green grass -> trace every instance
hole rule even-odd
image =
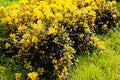
[[[71,72],[71,75],[70,80],[119,80],[120,78],[120,29],[118,28],[117,27],[116,31],[112,31],[108,34],[104,36],[99,36],[103,41],[104,39],[106,49],[102,51],[94,51],[94,54],[91,56],[80,56],[78,57],[78,61],[73,68]]]
[[[0,0],[0,6],[7,6],[17,3],[19,0]]]
[[[20,63],[19,63],[15,60],[12,58],[8,58],[5,56],[0,56],[0,80],[15,80],[15,75],[13,74],[23,72],[21,73],[25,72],[23,73],[27,72],[22,68],[24,67],[21,67]],[[22,76],[24,76],[23,74]],[[24,80],[23,78],[22,80]],[[16,65],[16,63],[17,63],[17,64]]]
[[[118,2],[117,5],[119,12],[120,10],[120,2]]]

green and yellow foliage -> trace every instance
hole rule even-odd
[[[97,48],[101,49],[105,49],[102,42],[101,43],[95,34],[98,32],[102,32],[102,33],[107,31],[112,28],[110,27],[117,26],[118,24],[118,17],[119,13],[117,11],[116,6],[116,2],[114,1],[110,2],[110,1],[107,2],[103,0],[20,0],[20,4],[16,4],[11,6],[5,7],[0,7],[0,15],[2,19],[2,25],[7,29],[7,33],[5,35],[9,40],[10,41],[5,41],[5,53],[14,56],[20,60],[24,69],[27,69],[28,71],[25,78],[33,80],[46,79],[50,80],[53,79],[61,80],[66,78],[70,75],[68,72],[69,69],[73,63],[74,59],[75,59],[74,55],[75,54],[77,49],[78,53],[80,51],[91,50]],[[22,74],[20,73],[16,73],[15,76],[16,76],[16,80],[18,80]]]

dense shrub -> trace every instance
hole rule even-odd
[[[72,61],[74,57],[73,53],[75,53],[76,52],[72,46],[73,42],[74,41],[71,41],[69,37],[69,33],[65,32],[65,30],[64,25],[60,25],[59,22],[59,17],[54,16],[52,12],[50,12],[49,5],[48,7],[47,3],[42,1],[37,3],[35,2],[26,2],[25,4],[24,0],[20,5],[16,5],[5,8],[7,9],[1,8],[3,19],[2,17],[3,25],[8,29],[8,33],[6,35],[10,38],[8,39],[10,40],[5,43],[6,53],[9,53],[10,55],[14,55],[18,58],[19,58],[22,64],[23,61],[23,68],[29,69],[28,70],[28,74],[25,74],[29,76],[27,77],[33,80],[35,80],[38,78],[55,79],[59,79],[66,78],[67,75],[70,75],[67,72],[71,65],[73,64]],[[15,75],[18,76],[18,74]]]
[[[21,0],[19,6],[18,4],[7,7],[6,8],[2,7],[0,9],[0,15],[2,18],[2,26],[3,24],[6,29],[7,33],[5,35],[9,40],[10,41],[5,41],[5,53],[11,55],[9,56],[14,56],[20,60],[22,64],[23,68],[27,69],[28,70],[28,74],[26,74],[26,78],[29,79],[35,80],[44,78],[47,79],[59,79],[57,80],[65,79],[69,75],[68,70],[71,66],[73,63],[75,56],[74,58],[74,53],[76,53],[76,49],[78,52],[81,51],[91,50],[95,48],[104,49],[104,47],[100,41],[98,39],[95,34],[95,32],[103,32],[107,30],[112,26],[116,26],[117,22],[118,12],[117,12],[115,7],[116,3],[114,2],[104,2],[104,0],[72,0],[30,0],[32,1],[26,0]],[[16,78],[20,78],[21,73],[16,73]],[[107,29],[103,31],[103,27],[107,27]],[[103,2],[103,5],[99,5],[102,4]]]
[[[97,3],[99,9],[96,13],[97,17],[95,23],[95,31],[98,33],[103,33],[107,32],[111,29],[113,29],[113,28],[118,26],[119,24],[118,25],[119,18],[119,16],[120,18],[119,13],[116,6],[116,1],[111,1],[113,2],[107,1],[108,2],[102,1],[104,2]]]
[[[3,28],[3,25],[1,23],[1,17],[0,19],[0,57],[4,52],[4,43],[7,39],[5,35],[7,31],[7,28],[6,30],[4,26]]]

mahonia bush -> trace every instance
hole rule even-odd
[[[109,2],[110,1],[107,2],[103,0],[20,0],[20,4],[16,4],[8,7],[0,7],[0,15],[2,18],[2,23],[7,30],[7,32],[5,35],[9,40],[5,41],[5,54],[9,53],[9,55],[14,56],[20,60],[22,64],[23,68],[24,68],[29,72],[27,73],[26,74],[26,79],[37,80],[42,79],[46,79],[50,80],[53,79],[60,80],[65,79],[70,75],[68,71],[75,59],[75,54],[77,50],[79,54],[79,52],[82,51],[91,50],[96,48],[103,49],[105,48],[102,43],[96,36],[96,32],[104,32],[108,30],[113,26],[117,26],[118,18],[119,13],[118,13],[115,5],[116,5],[115,1]],[[16,72],[16,79],[20,78],[21,74],[20,72],[19,76]]]

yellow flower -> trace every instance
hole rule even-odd
[[[28,40],[22,39],[21,39],[19,43],[24,44],[25,47],[29,47],[30,43],[30,40],[26,39]]]
[[[82,25],[85,23],[81,22],[78,24]]]
[[[25,28],[26,30],[26,26],[22,25],[24,26],[19,26],[18,28],[18,32],[22,32]]]
[[[116,5],[116,1],[112,1],[112,4],[115,5]]]
[[[98,6],[94,6],[94,8],[93,6],[94,10],[98,10],[99,9]]]
[[[26,10],[28,11],[25,11],[25,14],[30,15],[31,14],[30,11]]]
[[[97,39],[97,37],[95,36],[91,36],[91,38],[89,38],[93,41],[96,41]]]
[[[100,18],[100,16],[96,16],[98,17],[99,20]]]
[[[105,23],[103,26],[104,31],[105,30],[107,29],[107,25]]]
[[[12,46],[10,44],[6,42],[5,47],[7,49]]]
[[[24,63],[24,66],[25,68],[30,70],[31,72],[33,68],[31,65],[31,62],[27,62],[25,59]],[[24,49],[23,48],[23,50],[24,50]]]
[[[86,32],[90,32],[89,26],[88,28],[85,28],[84,31]]]
[[[36,72],[30,72],[32,73],[27,73],[29,79],[30,78],[32,80],[38,80],[38,73]]]
[[[56,64],[57,62],[56,58],[55,60],[54,58],[52,61],[53,64]]]
[[[45,73],[44,68],[38,68],[37,70],[41,76],[43,73],[44,71]]]
[[[32,36],[28,33],[25,34],[21,37],[24,39],[28,39]]]
[[[96,16],[96,12],[91,10],[89,13],[89,15],[95,17]]]
[[[52,35],[51,34],[55,35],[57,32],[57,30],[55,28],[51,27],[49,28],[48,29],[48,35]]]
[[[108,1],[109,6],[112,6],[113,5],[112,2]]]
[[[64,66],[63,70],[66,71],[68,70],[66,66]]]
[[[88,24],[85,22],[83,26],[84,27],[88,27]]]
[[[29,42],[31,41],[27,40],[24,42],[29,45],[31,43]]]
[[[21,43],[25,43],[25,39],[22,39],[18,42]]]
[[[83,38],[84,34],[79,34],[79,38]]]
[[[13,33],[9,35],[11,38],[15,38],[17,36]]]
[[[58,59],[62,62],[64,59],[62,58]]]
[[[24,4],[28,3],[28,0],[20,0],[20,3],[24,5]]]
[[[96,43],[98,49],[105,49],[104,43],[101,41],[100,41]]]
[[[72,53],[76,53],[76,50],[74,48],[70,47],[70,50]]]
[[[58,20],[62,20],[63,18],[62,14],[59,12],[58,11],[55,15]]]
[[[86,3],[90,4],[91,2],[91,0],[85,0],[84,3]]]
[[[69,51],[73,53],[76,53],[76,50],[67,44],[63,46],[65,47],[64,48]]]
[[[59,67],[56,65],[54,65],[54,68],[57,70]]]
[[[117,17],[114,13],[112,16],[115,20]]]
[[[2,23],[7,23],[8,21],[8,24],[12,24],[12,18],[10,16],[6,16],[8,17],[3,18]]]
[[[32,25],[33,29],[40,30],[42,30],[43,29],[42,24],[38,23],[40,24],[34,24]]]
[[[92,41],[90,41],[89,44],[92,44],[90,45],[94,46],[94,42]]]
[[[63,74],[59,74],[58,76],[58,80],[63,80],[64,75]]]
[[[35,49],[39,49],[39,47],[38,46],[34,46]]]
[[[14,24],[15,22],[15,24],[18,23],[18,18],[15,18]]]
[[[18,15],[17,12],[18,12],[16,8],[16,11],[14,8],[11,12],[10,10],[10,14],[12,17],[16,17]]]
[[[16,80],[20,80],[21,76],[21,73],[15,73],[15,78]]]
[[[86,9],[90,11],[92,9],[91,6],[87,6]]]
[[[32,42],[34,43],[38,42],[38,38],[34,36],[32,38]]]

